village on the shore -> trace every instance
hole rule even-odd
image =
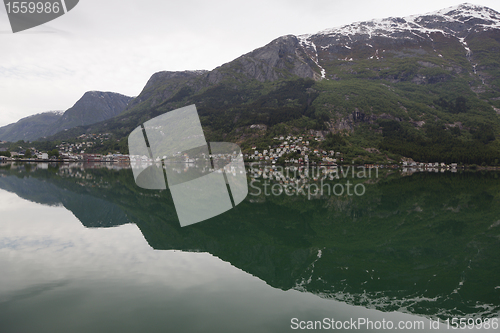
[[[246,162],[262,162],[266,164],[300,164],[323,165],[334,166],[340,164],[352,164],[348,161],[344,161],[344,154],[338,151],[310,148],[310,141],[306,140],[301,136],[284,136],[274,137],[274,140],[280,143],[266,149],[258,150],[256,146],[252,146],[252,151],[243,155]],[[402,167],[404,172],[412,172],[427,170],[451,170],[455,170],[459,167],[458,163],[447,164],[440,162],[428,163],[416,162],[410,159],[406,159],[399,164],[363,164],[368,168],[397,168]],[[321,142],[325,138],[319,137],[314,137],[314,141]]]
[[[315,148],[324,138],[320,136],[310,137],[287,135],[273,137],[274,144],[266,149],[259,149],[255,145],[243,152],[243,158],[246,163],[256,163],[267,165],[318,165],[333,166],[345,164],[354,164],[354,161],[345,161],[343,152],[338,151]],[[147,162],[151,159],[146,156],[130,156],[116,151],[108,154],[88,153],[92,148],[109,139],[109,134],[90,134],[79,136],[80,142],[70,143],[62,142],[52,151],[40,151],[33,147],[28,149],[10,152],[5,148],[0,148],[0,162],[16,161],[31,162],[58,162],[111,163],[123,165],[129,165],[138,162]],[[427,163],[414,161],[410,159],[404,159],[399,163],[363,164],[368,168],[403,168],[403,172],[455,170],[461,166],[456,163],[446,164],[441,162]],[[184,162],[188,164],[194,162],[192,158],[184,154]]]

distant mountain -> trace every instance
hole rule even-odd
[[[46,112],[30,116],[22,119],[17,122],[0,128],[0,140],[15,142],[21,140],[28,141],[48,135],[50,134],[49,128],[61,118],[64,113],[61,111],[53,111],[49,112]]]
[[[19,140],[31,141],[52,135],[61,131],[64,131],[77,126],[88,125],[109,119],[123,112],[132,98],[117,93],[107,92],[90,91],[85,93],[75,104],[74,106],[64,112],[47,112],[24,118],[17,122],[0,128],[0,140],[15,142]]]
[[[112,118],[124,111],[128,104],[132,99],[131,97],[111,92],[90,91],[85,93],[75,104],[75,105],[66,111],[63,115],[50,129],[52,134],[78,126],[88,125]]]
[[[55,135],[51,139],[70,138],[85,132],[110,132],[122,140],[121,147],[126,148],[126,138],[132,129],[145,121],[170,110],[191,104],[196,104],[206,136],[211,141],[230,141],[238,143],[245,149],[255,145],[260,149],[273,145],[273,136],[293,133],[319,137],[331,137],[318,147],[346,152],[348,157],[363,162],[374,162],[382,158],[397,159],[403,156],[430,162],[500,163],[500,13],[486,7],[464,4],[435,12],[401,18],[388,18],[356,23],[311,34],[280,37],[265,45],[211,71],[163,72],[154,74],[139,96],[132,102],[124,113],[106,122],[80,127]],[[254,124],[264,125],[257,131]]]

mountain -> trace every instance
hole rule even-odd
[[[472,51],[468,43],[477,44],[483,40],[478,36],[486,32],[482,39],[495,38],[500,28],[500,13],[486,7],[467,4],[463,4],[431,13],[400,18],[388,18],[356,23],[311,34],[297,36],[291,35],[280,37],[265,46],[244,55],[209,72],[204,71],[190,72],[198,75],[199,88],[219,84],[231,78],[241,82],[247,79],[254,79],[260,82],[273,81],[294,76],[303,78],[322,79],[340,79],[339,74],[358,74],[344,68],[363,62],[363,66],[367,64],[387,64],[383,59],[431,57],[435,61],[458,61],[459,65],[468,66],[463,60],[470,62],[470,67],[477,69],[478,61],[484,60],[484,50]],[[138,102],[142,102],[143,96],[157,75],[162,75],[165,79],[162,84],[184,72],[169,72],[168,77],[161,73],[155,74],[138,97]],[[427,68],[444,67],[431,63],[423,63],[418,67]],[[463,55],[462,59],[446,59],[445,54],[452,56]],[[432,82],[432,76],[425,81],[418,80],[422,77],[417,75],[416,83]],[[164,102],[174,94],[171,92],[163,96]],[[391,77],[382,71],[380,78]],[[445,68],[448,72],[461,69],[454,68]],[[450,54],[453,49],[460,54]],[[383,60],[369,62],[362,60]],[[372,70],[380,71],[378,67]],[[187,85],[193,85],[192,80]]]
[[[146,84],[139,96],[131,101],[127,107],[127,109],[133,109],[140,104],[142,108],[146,107],[151,108],[172,97],[176,92],[189,85],[190,81],[209,72],[207,71],[200,70],[198,71],[188,71],[174,72],[164,71],[153,74]]]
[[[280,37],[263,46],[211,71],[165,72],[154,74],[139,96],[132,102],[124,113],[106,122],[77,128],[50,138],[55,139],[69,138],[85,132],[112,132],[121,143],[121,152],[126,150],[126,138],[132,129],[145,121],[170,110],[195,103],[206,135],[210,141],[233,141],[248,149],[255,144],[260,149],[277,144],[271,139],[277,135],[296,134],[324,140],[317,147],[345,152],[347,158],[367,162],[398,159],[405,155],[416,160],[496,164],[500,159],[500,51],[500,13],[486,7],[464,4],[435,12],[402,18],[388,18],[356,23],[311,34],[297,36],[291,35]]]
[[[475,75],[478,61],[483,60],[483,49],[473,53],[469,44],[480,47],[478,43],[487,38],[494,38],[500,27],[500,14],[490,8],[468,4],[463,4],[423,15],[417,15],[401,18],[390,18],[355,23],[342,27],[324,30],[315,34],[298,36],[307,53],[323,71],[323,77],[336,78],[335,74],[342,72],[331,67],[347,62],[377,59],[419,57],[440,58],[445,59],[456,56],[451,51],[460,51],[471,66],[458,57],[452,60],[467,68],[445,68],[434,61],[430,63],[421,63],[419,67],[434,68],[443,67],[448,73],[472,68]],[[421,83],[432,83],[434,76],[424,79],[422,75],[417,75],[412,82]],[[403,77],[392,77],[392,79],[401,81]]]
[[[90,91],[85,93],[75,104],[75,105],[66,111],[59,120],[50,127],[52,134],[78,126],[87,125],[95,123],[109,119],[121,113],[132,99],[131,97],[111,92]]]
[[[28,141],[48,135],[49,135],[49,127],[62,117],[63,112],[59,111],[52,111],[50,112],[46,112],[30,116],[22,119],[17,122],[0,128],[0,140],[10,141],[14,142],[20,140]]]
[[[126,107],[133,98],[116,93],[108,92],[89,91],[85,93],[75,104],[74,106],[64,112],[47,112],[24,118],[17,122],[0,128],[0,140],[10,141],[14,142],[20,140],[31,141],[79,126],[92,124],[112,118],[124,111]]]

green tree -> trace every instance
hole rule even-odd
[[[49,158],[55,156],[53,157],[59,158],[59,151],[56,149],[54,149],[48,152],[48,154]]]

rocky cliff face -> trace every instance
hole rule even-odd
[[[216,84],[220,82],[227,76],[236,76],[241,73],[245,79],[254,79],[261,82],[268,81],[274,81],[282,78],[286,78],[294,75],[299,77],[319,79],[320,77],[316,72],[318,68],[313,60],[307,55],[298,38],[293,35],[288,35],[276,39],[265,46],[257,49],[240,57],[229,63],[217,68],[208,74],[207,79],[210,84]]]
[[[400,18],[391,18],[354,23],[346,26],[324,30],[314,34],[307,34],[298,36],[290,35],[279,37],[268,44],[244,55],[211,71],[160,72],[153,75],[141,94],[131,104],[128,109],[132,109],[149,99],[147,106],[152,107],[171,99],[182,87],[184,95],[195,94],[204,88],[223,83],[237,85],[253,80],[264,82],[296,77],[304,78],[338,80],[355,77],[364,77],[384,79],[391,83],[408,81],[419,84],[431,84],[450,80],[454,75],[470,73],[472,81],[477,81],[478,85],[471,84],[473,90],[484,92],[486,88],[480,86],[492,84],[497,77],[490,60],[492,56],[498,61],[500,34],[500,13],[486,7],[467,4],[463,4],[431,13]],[[484,42],[497,41],[490,49],[483,49]],[[408,60],[413,61],[409,70],[399,64]],[[426,69],[429,75],[419,74],[419,69]]]
[[[211,71],[191,71],[171,72],[165,71],[156,73],[150,78],[140,95],[129,104],[128,110],[150,108],[155,107],[168,100],[176,100],[190,94],[195,94],[206,88],[229,81],[234,81],[240,84],[252,80],[256,80],[260,82],[273,81],[294,76],[306,78],[320,79],[319,69],[306,53],[296,36],[288,35],[276,39],[264,46],[242,56]]]
[[[312,78],[316,80],[323,78],[336,79],[337,70],[331,67],[347,67],[364,60],[373,60],[372,65],[376,65],[376,60],[392,58],[424,57],[447,58],[450,63],[445,69],[457,73],[461,73],[468,64],[457,62],[450,53],[450,48],[459,51],[468,60],[475,71],[480,59],[474,57],[474,52],[471,48],[475,40],[484,36],[488,31],[497,41],[500,28],[500,13],[486,7],[468,4],[463,4],[431,13],[400,18],[388,18],[355,23],[345,26],[329,29],[313,34],[283,36],[262,47],[240,57],[231,62],[220,67],[207,74],[209,84],[217,84],[226,77],[240,73],[245,77],[262,81],[273,81],[295,75],[302,78]],[[422,61],[420,67],[438,67],[435,63]],[[421,83],[433,83],[421,79]]]
[[[131,101],[127,108],[128,110],[141,105],[140,107],[154,107],[166,100],[172,98],[174,94],[182,88],[192,86],[197,79],[203,76],[209,71],[200,70],[198,71],[182,71],[178,72],[164,71],[153,74],[146,84],[139,96]]]

